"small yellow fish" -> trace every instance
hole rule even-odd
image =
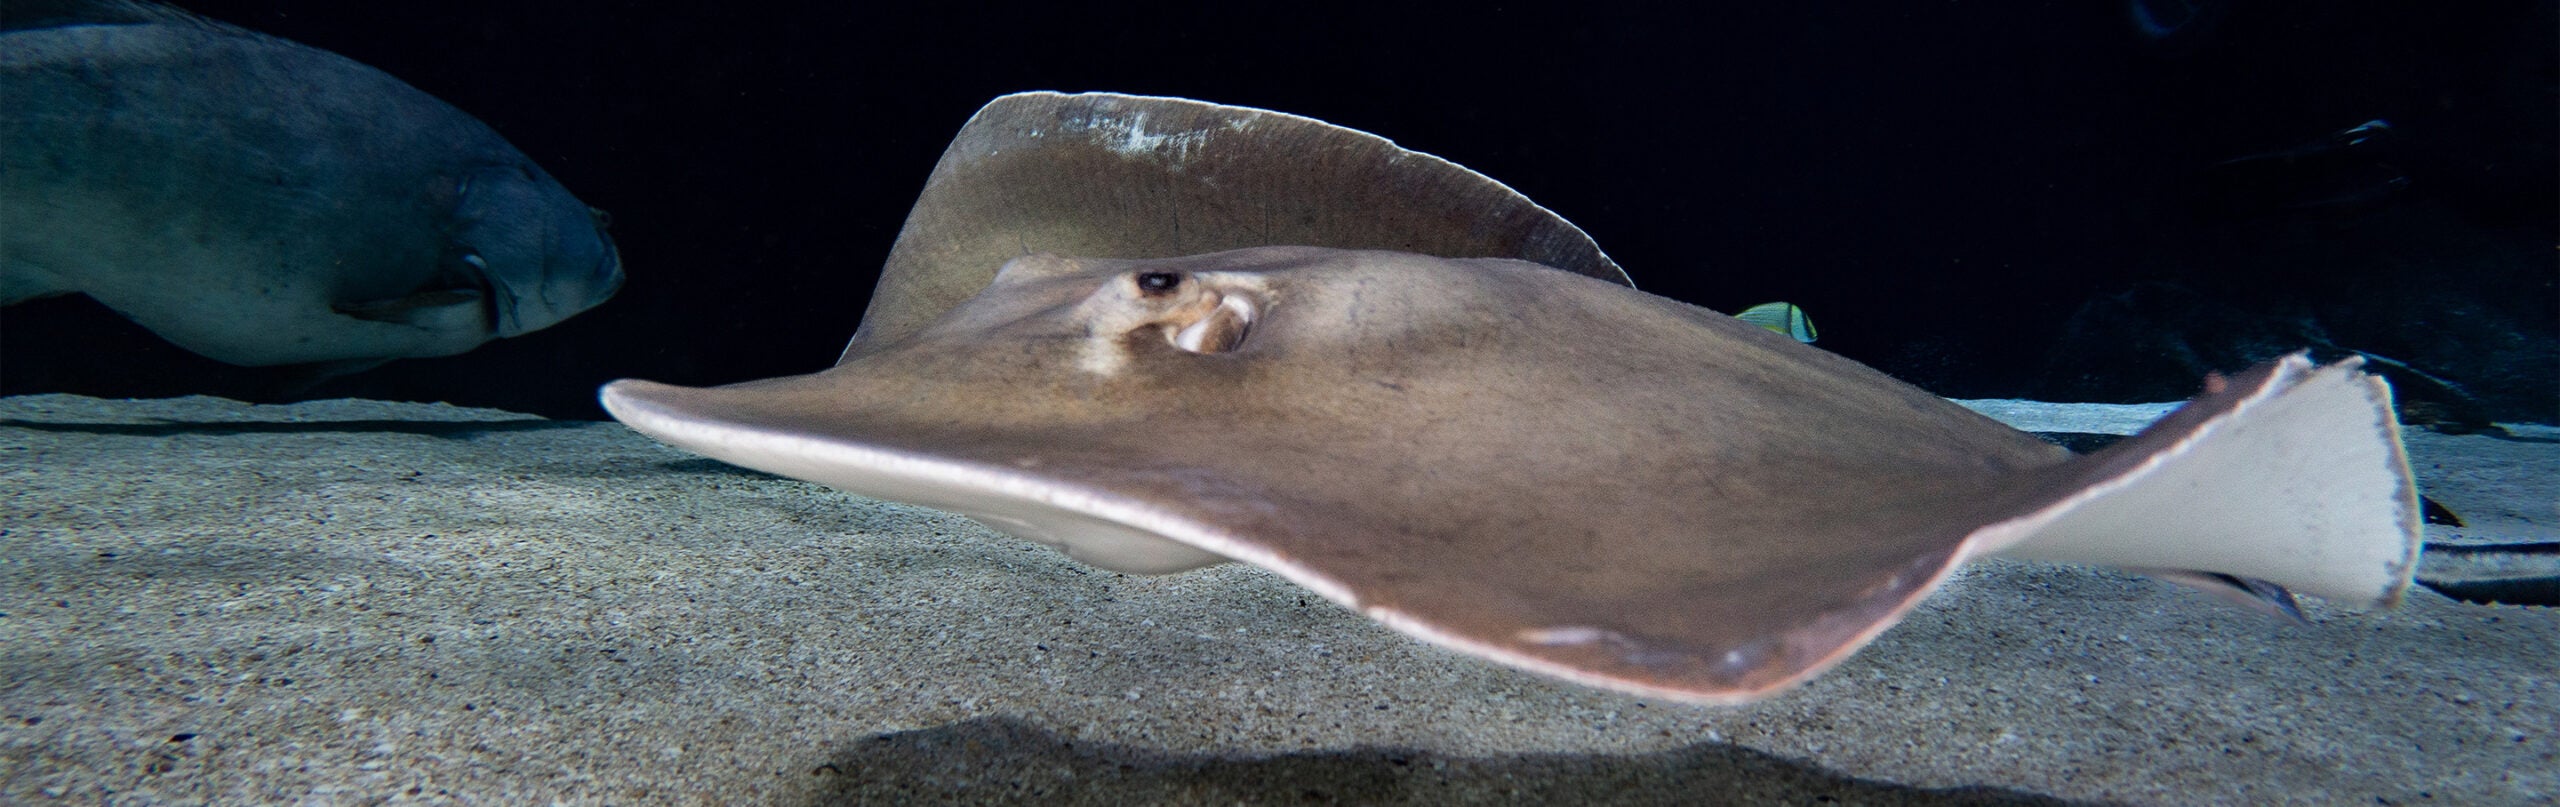
[[[1803,309],[1793,304],[1784,302],[1772,302],[1753,306],[1733,316],[1738,319],[1757,325],[1806,343],[1815,342],[1819,333]]]

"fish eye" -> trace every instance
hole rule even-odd
[[[1182,278],[1180,274],[1164,272],[1144,272],[1137,275],[1135,279],[1136,284],[1141,291],[1150,294],[1158,294],[1172,291],[1180,285]]]

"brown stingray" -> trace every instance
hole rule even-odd
[[[1376,135],[1289,114],[1175,98],[1034,92],[1003,96],[979,110],[948,146],[899,235],[849,352],[912,332],[986,287],[1007,260],[1036,252],[1099,258],[1177,257],[1256,246],[1299,245],[1402,251],[1446,257],[1511,257],[1626,284],[1626,276],[1583,231],[1503,184],[1439,157],[1403,149]]]
[[[843,362],[826,372],[705,389],[619,380],[602,393],[616,418],[667,443],[740,465],[957,512],[1108,569],[1161,574],[1232,559],[1264,567],[1393,628],[1474,655],[1596,686],[1695,702],[1735,702],[1765,695],[1820,672],[1887,628],[1964,561],[1993,553],[2174,571],[2194,580],[2264,581],[2354,605],[2391,605],[2407,586],[2418,544],[2416,501],[2384,385],[2349,361],[2317,368],[2297,355],[2224,380],[2141,435],[2080,458],[1863,366],[1721,314],[1527,261],[1274,245],[1144,261],[1035,254],[1007,261],[984,289],[917,326],[868,330]]]

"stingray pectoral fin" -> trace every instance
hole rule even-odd
[[[600,398],[616,419],[662,442],[732,464],[882,498],[957,512],[998,531],[1053,547],[1080,561],[1112,571],[1141,574],[1165,574],[1213,565],[1228,558],[1146,529],[1147,514],[1132,513],[1118,519],[1099,517],[1094,512],[1114,509],[1111,502],[1090,501],[1094,495],[1002,469],[824,437],[822,423],[803,422],[785,407],[760,405],[790,397],[741,393],[735,388],[699,389],[639,380],[620,380],[603,387]]]
[[[2153,569],[2174,569],[2252,579],[2356,607],[2396,605],[2410,583],[2421,544],[2420,508],[2386,384],[2351,358],[2319,368],[2297,353],[2209,385],[2207,392],[2134,437],[2054,470],[2038,481],[2025,514],[1982,527],[1969,540],[1972,553]]]
[[[974,501],[984,512],[968,513],[971,519],[994,530],[1049,546],[1081,562],[1108,570],[1134,574],[1170,574],[1225,562],[1227,558],[1151,532],[1080,512],[1034,501],[1019,501],[988,494],[986,487],[964,483],[952,483],[942,494]]]

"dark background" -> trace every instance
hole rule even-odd
[[[590,204],[609,210],[630,281],[615,300],[550,329],[449,359],[407,360],[299,390],[290,371],[233,369],[178,351],[80,297],[38,301],[0,315],[0,392],[436,400],[595,419],[594,387],[619,376],[702,385],[813,371],[829,365],[853,330],[874,275],[946,139],[988,98],[1031,88],[1172,95],[1287,111],[1379,134],[1498,178],[1583,227],[1647,290],[1725,311],[1780,298],[1804,305],[1823,329],[1822,346],[1953,397],[2179,398],[2203,369],[2229,369],[2304,340],[2392,356],[2459,384],[2508,420],[2560,420],[2560,184],[2559,3],[2231,0],[2212,23],[2163,42],[2138,36],[2121,1],[1688,4],[1664,8],[1498,5],[1439,11],[1195,3],[1172,7],[845,2],[673,6],[592,0],[388,4],[311,0],[185,2],[212,17],[333,51],[394,74],[488,122]],[[2377,117],[2394,125],[2392,143],[2237,179],[2217,162],[2298,147]],[[2376,170],[2407,176],[2406,189],[2355,202],[2292,208],[2303,188],[2349,187]]]

